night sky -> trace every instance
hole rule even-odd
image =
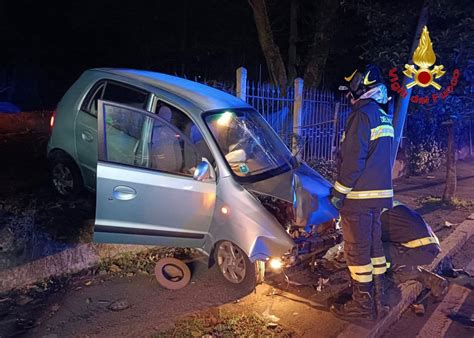
[[[0,92],[0,101],[12,101],[24,110],[53,108],[67,89],[85,69],[99,67],[121,67],[152,70],[200,80],[214,80],[230,83],[234,82],[236,67],[246,66],[250,80],[268,80],[265,61],[260,48],[252,11],[246,0],[235,0],[113,1],[109,0],[51,1],[0,0],[0,47],[0,89],[8,83],[15,83],[14,93]],[[324,70],[322,86],[331,89],[350,67],[360,53],[363,42],[358,37],[370,23],[357,18],[349,10],[339,12],[332,25],[337,33],[331,41],[331,53]],[[275,40],[280,48],[283,58],[287,58],[288,50],[290,0],[268,0],[268,9]],[[299,27],[298,53],[303,56],[311,44],[312,36]],[[410,3],[414,12],[408,15],[414,19],[409,22],[415,24],[420,1],[400,0],[392,3],[398,7],[405,8],[404,3]],[[311,25],[314,20],[314,13],[301,13],[301,25]],[[318,6],[313,0],[299,0],[307,5]],[[300,68],[297,75],[302,76],[304,69]]]
[[[237,67],[245,64],[251,71],[257,71],[263,62],[251,10],[246,1],[224,0],[191,1],[187,0],[163,1],[65,1],[59,2],[37,1],[4,1],[0,1],[1,54],[0,79],[15,77],[17,83],[23,84],[15,94],[14,101],[21,106],[38,105],[49,106],[54,105],[68,87],[85,69],[97,67],[122,67],[154,70],[193,78],[198,75],[203,79],[232,80]],[[38,87],[38,93],[33,93],[34,87]]]

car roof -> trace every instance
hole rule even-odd
[[[189,80],[161,73],[141,70],[108,68],[98,68],[90,70],[104,72],[135,80],[154,87],[159,88],[178,96],[188,101],[201,110],[206,111],[218,109],[241,108],[249,108],[251,106],[242,100],[232,95],[220,90]]]

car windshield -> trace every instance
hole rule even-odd
[[[266,173],[275,170],[287,171],[293,168],[295,161],[290,151],[269,125],[266,123],[261,115],[255,111],[250,110],[227,110],[208,114],[205,118],[205,122],[211,131],[226,160],[237,177],[248,177]]]

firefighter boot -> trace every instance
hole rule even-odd
[[[421,267],[417,267],[420,272],[417,279],[419,281],[427,288],[431,289],[431,293],[438,299],[445,295],[448,289],[448,281],[444,278],[439,275],[425,269]]]
[[[384,274],[373,275],[374,283],[374,301],[375,311],[378,319],[385,317],[389,310],[386,299],[385,288],[385,278]]]
[[[360,319],[376,320],[376,315],[374,307],[374,295],[373,282],[366,283],[362,283],[352,280],[352,287],[353,291],[352,295],[352,299],[343,304],[335,304],[331,305],[330,310],[335,316],[343,320]]]

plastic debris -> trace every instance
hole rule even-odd
[[[413,303],[412,308],[417,316],[424,316],[425,312],[425,306],[422,304],[414,304]]]
[[[317,287],[316,288],[317,291],[320,292],[323,290],[324,285],[325,285],[329,282],[329,278],[325,279],[323,278],[319,278]]]
[[[34,300],[33,298],[26,295],[22,295],[16,300],[16,304],[20,306],[23,306],[33,301]]]
[[[121,311],[126,309],[130,307],[130,305],[126,300],[122,299],[121,299],[111,303],[107,308],[112,311]]]
[[[450,221],[445,221],[444,224],[445,227],[451,228],[453,226],[457,225],[457,222],[456,224],[454,223],[448,222]]]
[[[270,322],[276,322],[280,321],[280,318],[274,315],[270,314],[270,310],[268,306],[265,311],[262,314],[262,315],[265,319],[266,320]]]

